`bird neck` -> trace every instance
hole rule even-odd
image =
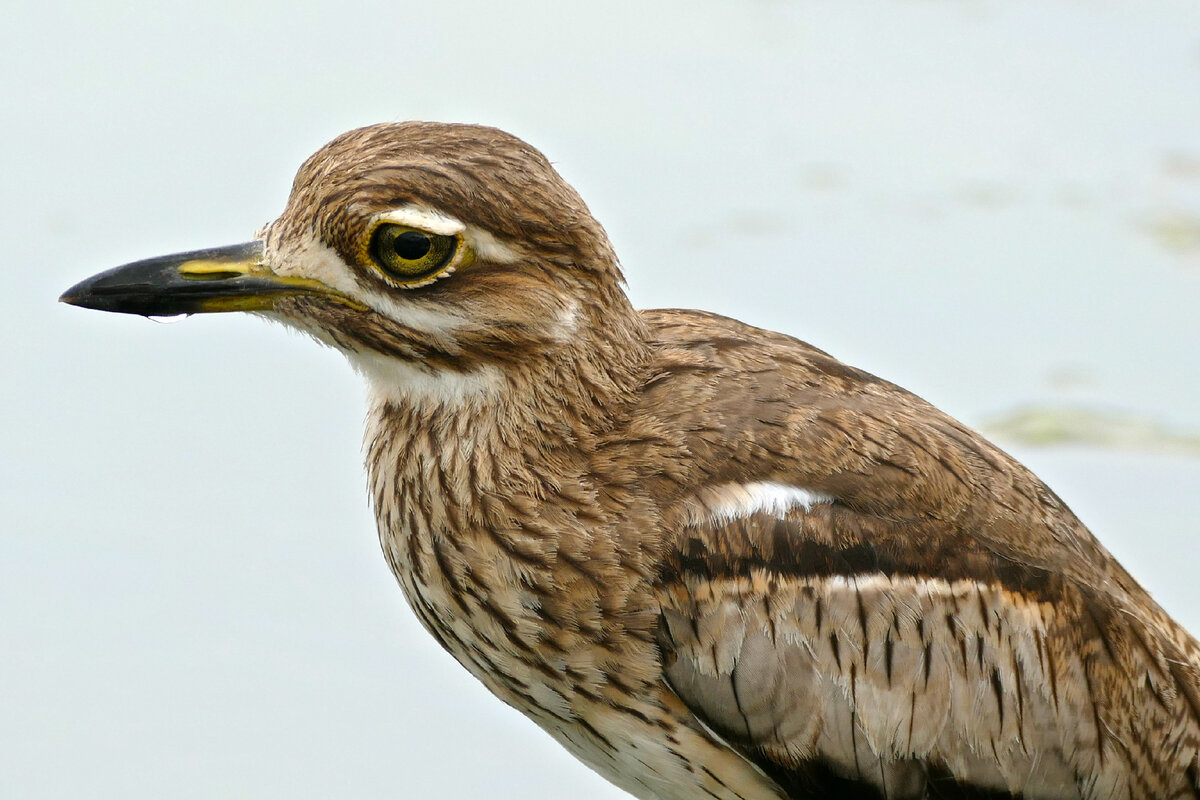
[[[427,629],[468,668],[513,705],[521,701],[476,658],[480,647],[503,648],[506,658],[533,645],[537,628],[523,623],[483,644],[453,621],[471,613],[493,625],[492,610],[478,608],[478,598],[491,598],[507,620],[523,620],[531,613],[517,588],[550,593],[556,590],[552,563],[618,564],[615,542],[592,535],[605,519],[595,473],[601,442],[624,423],[645,380],[650,351],[643,331],[620,324],[589,328],[588,339],[512,369],[490,371],[449,388],[440,397],[431,392],[415,396],[375,390],[368,416],[365,445],[369,487],[382,548],[410,604]]]
[[[615,579],[630,570],[638,553],[627,553],[620,538],[602,533],[611,525],[609,492],[617,466],[605,457],[605,443],[624,429],[649,376],[651,348],[640,316],[630,309],[629,314],[602,315],[599,308],[583,311],[570,342],[474,378],[469,392],[435,401],[376,392],[368,418],[366,452],[369,483],[382,549],[416,616],[440,643],[496,694],[551,728],[559,721],[539,718],[525,691],[533,677],[520,671],[542,644],[540,608],[572,586],[570,603],[582,602],[586,608],[633,609],[626,623],[648,641],[653,620],[642,597]],[[559,692],[571,694],[568,676],[542,670],[538,679],[559,681]],[[578,636],[555,646],[591,647]],[[622,586],[619,598],[606,598],[609,587]],[[495,668],[496,664],[514,665],[515,673]]]
[[[510,492],[522,485],[539,488],[556,484],[575,470],[586,471],[586,463],[597,442],[626,419],[647,379],[650,361],[649,331],[622,292],[615,300],[582,310],[573,336],[553,348],[543,348],[523,361],[485,365],[468,372],[429,372],[401,363],[392,363],[389,370],[367,370],[371,396],[365,443],[368,470],[381,491],[411,481],[415,487],[433,476],[445,484],[468,485],[472,496],[496,490],[498,481]],[[459,502],[470,503],[472,498],[458,497]]]

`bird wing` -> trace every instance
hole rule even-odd
[[[1162,611],[1042,482],[974,432],[914,396],[793,339],[696,312],[654,312],[647,317],[658,334],[662,358],[646,404],[667,409],[654,424],[681,433],[690,468],[670,478],[677,488],[660,563],[661,618],[658,632],[666,682],[707,728],[774,778],[792,796],[1118,798],[1197,796],[1200,665],[1195,641]]]

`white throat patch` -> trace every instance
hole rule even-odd
[[[417,364],[382,355],[371,351],[349,351],[346,355],[351,364],[367,380],[372,406],[378,401],[390,401],[402,406],[439,406],[450,409],[481,405],[493,399],[503,391],[504,378],[499,368],[488,366],[466,373],[449,370],[427,370]]]

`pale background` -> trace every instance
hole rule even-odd
[[[253,319],[211,316],[168,325],[56,306],[56,294],[86,275],[135,258],[243,240],[280,210],[299,161],[341,130],[369,122],[417,118],[495,123],[539,145],[579,189],[613,236],[639,306],[700,306],[794,334],[915,391],[975,426],[1018,412],[1079,427],[1086,444],[1036,448],[999,423],[997,437],[1045,478],[1173,613],[1200,632],[1200,446],[1200,9],[1190,0],[882,0],[618,3],[11,3],[0,10],[3,443],[0,449],[0,798],[613,798],[618,795],[522,718],[487,695],[416,624],[380,557],[360,475],[361,386],[336,354]]]

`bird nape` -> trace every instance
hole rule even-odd
[[[369,126],[337,137],[302,165],[284,213],[250,243],[136,262],[84,280],[61,297],[71,305],[146,315],[245,310],[283,321],[342,351],[370,385],[366,467],[382,548],[415,614],[439,643],[502,700],[521,710],[587,765],[640,798],[1013,798],[1113,800],[1200,797],[1200,647],[1119,565],[1053,492],[1004,452],[919,398],[793,338],[699,310],[634,310],[625,294],[617,259],[601,225],[537,150],[498,129],[464,125],[404,123]]]

